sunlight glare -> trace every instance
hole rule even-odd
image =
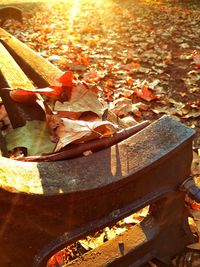
[[[74,0],[73,3],[73,5],[70,13],[69,24],[72,29],[74,22],[75,18],[80,11],[80,0]]]

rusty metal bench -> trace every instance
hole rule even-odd
[[[185,206],[184,199],[185,193],[179,190],[180,185],[184,182],[189,175],[192,156],[192,143],[194,131],[168,116],[164,116],[133,136],[107,149],[95,153],[87,157],[80,157],[75,159],[55,162],[22,162],[2,157],[0,158],[0,267],[42,267],[46,266],[48,259],[57,251],[83,237],[113,223],[145,206],[150,205],[149,215],[139,224],[130,228],[129,230],[79,258],[67,264],[66,266],[140,266],[144,263],[154,258],[168,265],[172,258],[183,250],[187,244],[195,242],[196,238],[191,232],[188,223],[188,212]],[[0,28],[0,64],[1,72],[0,81],[1,87],[29,87],[33,86],[30,80],[37,86],[42,87],[51,83],[51,79],[62,72],[39,56],[17,39]],[[23,124],[22,120],[17,118],[13,121],[14,127]],[[1,89],[2,100],[5,94]]]

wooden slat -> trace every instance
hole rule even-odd
[[[30,75],[31,80],[33,80],[37,85],[38,86],[45,86],[49,84],[53,84],[54,82],[55,77],[60,76],[64,73],[55,66],[39,55],[26,45],[10,34],[1,28],[0,29],[0,41],[5,45],[7,49],[19,64],[24,64],[23,69],[26,74],[27,71],[28,76]]]
[[[44,120],[45,115],[42,109],[39,105],[30,106],[18,103],[12,100],[9,95],[9,91],[8,91],[1,88],[7,87],[14,88],[18,88],[35,89],[35,88],[31,81],[27,77],[2,44],[0,43],[0,89],[1,96],[11,122],[12,126],[15,128],[25,125],[27,120]]]
[[[27,77],[18,65],[13,59],[3,45],[0,42],[0,69],[2,74],[6,81],[8,86],[11,88],[18,88],[35,89],[34,85],[32,83]]]

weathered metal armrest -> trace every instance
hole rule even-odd
[[[161,163],[170,159],[183,148],[188,148],[188,153],[181,156],[180,162],[185,161],[183,166],[175,164],[174,175],[177,176],[176,168],[179,168],[179,179],[173,180],[173,177],[169,177],[166,181],[162,177],[168,174],[163,173],[160,179],[162,186],[173,186],[175,190],[181,182],[189,175],[192,156],[191,143],[194,135],[194,131],[186,127],[180,123],[167,116],[163,116],[162,118],[153,123],[145,129],[131,137],[109,148],[93,154],[92,155],[71,160],[54,162],[21,162],[6,158],[2,158],[0,163],[1,171],[0,183],[2,188],[10,192],[23,193],[38,197],[47,196],[52,196],[102,188],[108,185],[123,181],[127,182],[130,177],[138,175],[142,172],[146,172],[157,165],[161,165]],[[145,178],[147,183],[153,182]],[[141,190],[137,193],[141,196]],[[181,175],[184,171],[184,176]],[[171,172],[171,170],[166,171]]]

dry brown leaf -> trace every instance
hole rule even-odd
[[[132,112],[132,101],[130,99],[123,97],[120,98],[114,101],[114,108],[112,109],[112,113],[113,112],[118,116],[126,116],[130,113]]]
[[[121,119],[122,123],[124,123],[125,126],[123,127],[129,127],[138,123],[137,122],[132,116],[128,116],[126,117],[125,117]]]
[[[108,121],[95,121],[91,122],[85,121],[80,121],[82,120],[76,121],[65,118],[62,118],[60,123],[57,129],[56,128],[56,133],[59,139],[56,147],[55,151],[58,151],[65,146],[73,142],[82,142],[98,138],[111,136],[112,134],[116,132],[118,126]]]
[[[193,152],[193,159],[191,167],[191,173],[194,175],[200,175],[200,156],[195,152]]]
[[[101,117],[105,109],[99,100],[98,101],[97,93],[87,88],[84,84],[80,83],[78,85],[72,88],[71,97],[70,101],[61,103],[62,102],[57,101],[55,104],[54,111],[58,111],[58,112],[62,111],[69,112],[82,112],[91,111],[95,113],[100,117]]]
[[[187,119],[188,118],[195,118],[200,117],[200,110],[192,110],[190,111],[185,115],[182,117]]]
[[[95,237],[93,236],[87,236],[86,239],[79,240],[79,243],[87,250],[94,249],[98,247],[104,243],[105,232],[101,232],[103,233],[99,233],[99,235]]]
[[[188,110],[186,109],[175,107],[170,107],[167,106],[163,107],[157,107],[151,110],[155,113],[158,114],[162,113],[170,115],[174,115],[183,116],[187,114],[188,112]]]

